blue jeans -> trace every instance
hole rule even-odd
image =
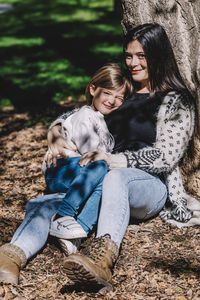
[[[112,241],[113,239],[119,247],[128,226],[130,217],[140,220],[146,220],[158,214],[165,204],[167,197],[167,188],[159,178],[137,168],[129,168],[127,169],[121,169],[111,170],[105,177],[103,183],[103,189],[101,207],[98,220],[97,237],[99,237],[107,233],[110,234]]]
[[[34,255],[42,249],[46,242],[48,237],[51,217],[56,213],[58,208],[61,203],[63,198],[65,195],[64,193],[52,194],[38,197],[28,201],[26,208],[26,213],[23,221],[16,231],[11,241],[11,244],[15,244],[23,250],[27,258],[28,259]]]
[[[86,166],[82,167],[79,166],[80,157],[72,157],[74,158],[62,159],[57,160],[57,166],[55,167],[51,166],[50,168],[46,170],[45,177],[47,185],[50,191],[54,193],[57,192],[67,192],[62,202],[58,208],[57,213],[62,216],[71,216],[77,218],[77,221],[83,228],[87,233],[93,228],[94,224],[96,224],[98,216],[99,208],[102,192],[102,183],[103,179],[107,172],[107,164],[103,161],[89,162]],[[81,209],[83,204],[87,204],[87,210],[85,211]],[[89,210],[90,217],[85,213]]]
[[[158,178],[138,169],[117,169],[109,172],[105,177],[103,183],[103,188],[102,199],[99,218],[98,220],[97,237],[109,233],[111,237],[117,244],[119,246],[126,231],[129,221],[130,215],[141,220],[145,220],[154,216],[161,210],[165,203],[167,196],[167,190],[164,184]],[[11,243],[16,245],[22,249],[25,252],[27,259],[36,254],[46,243],[48,235],[51,217],[55,214],[65,195],[64,193],[47,195],[30,200],[26,206],[26,214],[24,219],[12,238]],[[90,218],[90,210],[87,211],[87,201],[84,210],[85,208],[85,217]]]

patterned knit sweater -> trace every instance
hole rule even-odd
[[[168,199],[167,204],[160,214],[161,218],[165,221],[168,219],[174,219],[181,222],[187,222],[192,216],[192,212],[187,207],[187,196],[183,185],[182,178],[179,166],[194,131],[194,108],[186,102],[182,95],[175,92],[170,92],[165,97],[158,113],[157,124],[157,132],[156,141],[153,147],[147,147],[137,151],[126,151],[120,154],[110,155],[110,160],[109,162],[110,168],[135,167],[153,174],[158,174],[163,173],[165,178],[165,182],[168,189]]]
[[[185,100],[183,95],[177,92],[172,91],[165,96],[158,112],[157,119],[156,132],[157,134],[155,144],[151,147],[146,147],[137,151],[126,151],[122,153],[112,154],[109,155],[109,169],[120,168],[138,168],[143,170],[152,174],[163,174],[168,191],[168,200],[165,208],[161,211],[160,215],[163,220],[166,221],[173,219],[179,222],[187,222],[192,217],[192,213],[187,206],[187,196],[183,185],[182,178],[179,166],[194,132],[194,124],[195,116],[194,107]],[[55,121],[51,126],[60,123],[70,115],[68,114],[64,114]]]

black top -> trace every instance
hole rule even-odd
[[[155,141],[156,137],[156,129],[157,113],[161,104],[163,98],[163,94],[157,93],[155,97],[149,99],[149,93],[141,94],[136,92],[132,97],[124,102],[120,108],[105,117],[106,122],[109,130],[113,136],[115,140],[115,146],[112,153],[121,152],[128,150],[132,150],[136,151],[143,148],[148,146],[152,146]]]

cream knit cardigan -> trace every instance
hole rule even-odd
[[[157,132],[155,144],[151,147],[146,147],[137,151],[126,151],[122,153],[112,154],[109,155],[109,169],[122,168],[138,168],[143,170],[152,174],[163,174],[168,191],[168,197],[167,206],[161,211],[160,215],[163,220],[167,222],[173,223],[179,227],[195,225],[190,221],[193,216],[193,209],[190,204],[190,210],[188,207],[187,199],[191,198],[186,193],[183,185],[181,172],[180,171],[180,163],[184,155],[194,131],[195,113],[193,105],[188,103],[185,99],[183,95],[177,92],[171,91],[165,96],[158,112],[156,131]],[[60,123],[70,115],[68,114],[64,114],[55,121],[54,121],[52,125]],[[193,198],[189,199],[193,201],[198,205],[198,201]],[[200,214],[200,207],[198,207],[199,211]]]

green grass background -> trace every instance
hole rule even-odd
[[[122,29],[120,23],[120,17],[115,14],[112,0],[45,0],[41,1],[37,0],[8,0],[4,1],[0,0],[0,4],[5,3],[13,5],[13,9],[1,14],[0,15],[0,56],[1,60],[0,73],[0,107],[10,104],[14,105],[18,110],[22,110],[28,107],[41,107],[53,101],[55,102],[67,99],[69,96],[73,99],[78,99],[83,96],[85,87],[94,71],[106,62],[120,62],[122,50]]]

